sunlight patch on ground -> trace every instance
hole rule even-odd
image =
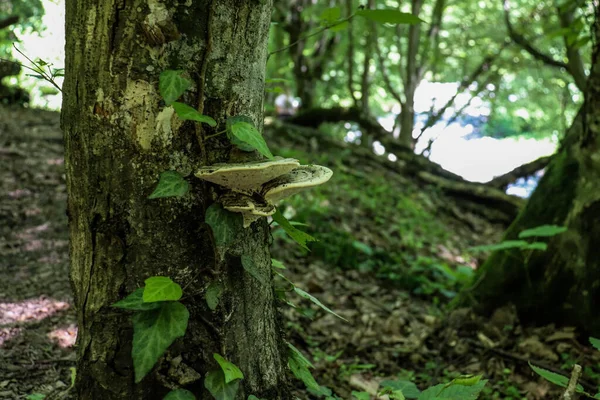
[[[56,342],[60,347],[65,348],[73,347],[75,344],[77,336],[77,328],[75,324],[70,324],[70,325],[56,329],[48,333],[48,338]]]
[[[2,347],[4,343],[10,340],[20,334],[22,330],[22,328],[0,328],[0,347]]]
[[[48,317],[60,311],[66,310],[71,307],[68,303],[49,298],[42,297],[35,299],[31,299],[23,301],[19,303],[0,303],[0,325],[5,325],[20,322],[25,322],[38,321]]]

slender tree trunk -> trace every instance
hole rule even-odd
[[[406,99],[402,106],[400,117],[400,132],[398,140],[403,145],[410,148],[414,147],[414,142],[412,134],[414,126],[414,98],[417,86],[419,82],[418,71],[418,62],[417,58],[419,49],[420,37],[420,24],[414,24],[409,27],[406,71],[406,75],[404,85],[404,89]],[[419,16],[422,5],[422,0],[412,0],[412,15]]]
[[[472,303],[485,312],[510,302],[514,303],[524,320],[538,323],[555,322],[578,326],[581,330],[593,335],[600,335],[600,321],[597,316],[600,300],[600,253],[598,249],[600,234],[600,123],[600,49],[597,45],[594,53],[591,73],[587,83],[585,103],[566,135],[565,139],[527,205],[505,234],[505,240],[516,239],[520,231],[546,224],[554,224],[567,227],[568,231],[549,239],[547,250],[528,253],[516,250],[494,252],[480,269],[472,287],[463,293],[463,298],[470,298]],[[596,40],[600,38],[600,16],[596,9],[596,23],[594,29]]]
[[[226,116],[247,115],[261,128],[267,41],[272,6],[270,0],[124,1],[66,0],[66,73],[62,119],[65,141],[70,237],[71,277],[78,317],[77,399],[162,399],[170,388],[184,385],[201,399],[211,398],[203,386],[204,373],[217,367],[212,353],[219,353],[237,365],[245,375],[236,398],[245,399],[251,394],[267,399],[289,399],[284,346],[277,320],[272,287],[260,284],[241,267],[239,254],[249,255],[265,276],[270,276],[269,231],[264,219],[236,232],[238,247],[222,263],[215,254],[210,229],[204,222],[205,209],[214,201],[215,191],[192,176],[200,165],[239,160],[243,153],[235,153],[222,136],[204,141],[204,137],[224,129]],[[132,325],[128,315],[109,306],[144,284],[146,277],[165,275],[184,286],[184,301],[191,314],[186,336],[176,341],[139,385],[134,384],[131,353]],[[159,74],[165,69],[186,70],[195,84],[181,100],[217,120],[216,129],[180,121],[162,101],[158,89]],[[184,175],[192,187],[185,197],[148,200],[161,172],[174,169]],[[225,289],[215,312],[207,307],[204,293],[208,283],[218,281]],[[179,380],[175,365],[190,372],[191,379]]]

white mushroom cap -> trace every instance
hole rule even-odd
[[[259,192],[263,184],[279,176],[286,174],[296,168],[300,165],[298,160],[290,158],[275,157],[271,160],[243,163],[233,163],[229,164],[225,163],[201,167],[195,174],[196,177],[231,189],[244,190],[250,190]]]
[[[276,211],[275,205],[260,202],[251,197],[241,193],[233,192],[228,192],[219,198],[219,202],[223,205],[224,209],[229,211],[241,213],[243,217],[243,224],[244,228],[248,227],[253,222],[262,217],[273,215]]]
[[[269,204],[273,204],[282,199],[288,197],[301,191],[307,189],[317,186],[326,182],[330,179],[333,173],[329,168],[316,165],[301,166],[284,175],[278,177],[264,184],[262,191],[262,195]]]

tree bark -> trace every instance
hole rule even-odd
[[[546,172],[525,208],[505,234],[505,240],[517,239],[520,231],[546,224],[553,224],[567,227],[568,231],[548,239],[547,251],[535,251],[530,254],[517,250],[507,250],[493,253],[479,270],[473,286],[462,294],[482,311],[488,312],[509,302],[514,303],[525,321],[542,323],[553,322],[578,326],[583,332],[593,335],[600,335],[600,321],[597,317],[597,311],[600,304],[600,258],[597,247],[600,236],[600,226],[597,222],[600,216],[600,49],[597,45],[594,53],[590,77],[586,85],[586,101],[568,132],[559,151],[553,158]],[[594,29],[596,39],[600,38],[600,13],[596,7],[596,23]]]
[[[200,399],[211,398],[202,383],[205,373],[218,367],[212,355],[217,352],[238,366],[244,375],[237,398],[246,399],[250,394],[269,399],[290,399],[284,346],[271,285],[262,285],[246,273],[240,264],[240,254],[249,255],[264,276],[270,276],[269,231],[265,219],[235,232],[237,246],[221,261],[215,250],[210,229],[204,222],[204,213],[220,189],[195,179],[192,173],[202,165],[257,157],[252,153],[235,152],[223,136],[204,141],[204,137],[224,129],[226,116],[247,115],[262,129],[262,108],[268,32],[272,5],[270,0],[134,1],[68,0],[66,4],[66,74],[61,122],[64,131],[70,235],[71,278],[78,316],[78,357],[76,390],[78,399],[162,399],[170,388],[182,386],[171,372],[170,360],[181,356],[182,363],[203,377],[184,386]],[[132,327],[128,314],[110,306],[144,284],[145,278],[160,275],[169,276],[184,288],[184,303],[191,313],[186,335],[174,343],[140,384],[134,384],[131,353]],[[180,100],[213,117],[219,123],[214,129],[179,120],[171,107],[165,107],[158,90],[159,73],[167,69],[187,71],[195,84]],[[148,200],[161,172],[173,169],[185,175],[192,188],[185,197]],[[217,280],[225,289],[215,312],[208,308],[203,294],[208,284]]]

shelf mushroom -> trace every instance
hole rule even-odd
[[[297,159],[276,157],[272,160],[243,163],[225,163],[202,167],[194,175],[199,178],[230,189],[229,191],[220,196],[218,200],[226,210],[242,214],[245,228],[261,217],[272,215],[276,212],[275,202],[299,192],[327,182],[334,173],[328,168],[316,165],[301,165]]]
[[[243,224],[244,228],[249,227],[251,223],[262,217],[273,215],[276,211],[276,207],[272,204],[268,204],[258,196],[252,197],[242,193],[230,191],[220,197],[218,200],[223,206],[223,208],[229,211],[241,213],[243,218]]]
[[[255,192],[260,192],[262,184],[287,173],[300,166],[299,160],[291,158],[276,157],[271,160],[242,163],[224,163],[201,167],[194,175],[201,179],[235,190]]]
[[[261,192],[267,203],[274,204],[280,200],[295,194],[301,191],[320,185],[328,181],[331,177],[333,173],[329,168],[317,165],[305,165],[297,168],[286,174],[272,180],[264,184]]]

